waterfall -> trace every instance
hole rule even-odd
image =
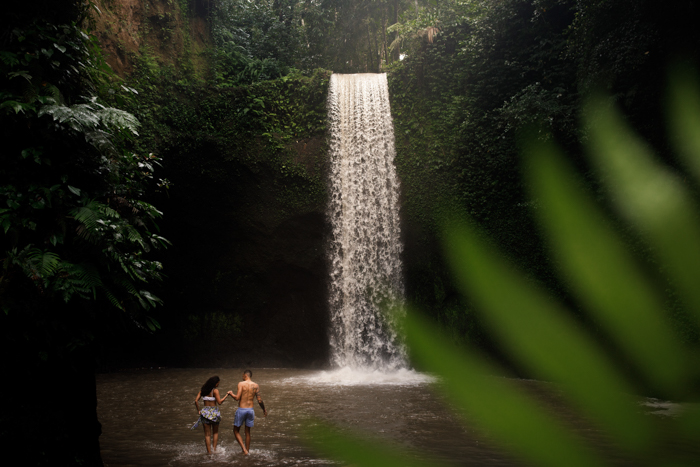
[[[333,228],[329,250],[330,270],[330,297],[332,362],[335,366],[389,370],[406,367],[405,352],[391,324],[392,319],[390,309],[399,309],[404,293],[401,258],[402,248],[399,219],[399,184],[394,165],[395,148],[386,74],[332,74],[330,81],[328,105],[330,130],[330,201],[328,213]]]

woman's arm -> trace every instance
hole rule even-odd
[[[216,400],[217,404],[222,404],[228,396],[228,394],[226,394],[222,399],[218,390],[219,389],[214,389],[213,392],[213,394]]]
[[[197,395],[194,402],[197,412],[199,413],[200,411],[198,403],[199,398],[200,400],[201,394],[201,390]]]

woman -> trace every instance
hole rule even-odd
[[[205,444],[208,455],[213,451],[210,447],[211,432],[213,431],[213,450],[216,451],[218,440],[218,430],[221,417],[218,405],[222,404],[228,396],[227,393],[222,399],[217,388],[221,379],[217,376],[211,376],[204,384],[195,399],[194,403],[199,415],[197,422],[193,425],[191,429],[195,429],[201,422],[204,428],[205,438]],[[201,397],[205,404],[200,411],[198,401]]]

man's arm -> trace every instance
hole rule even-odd
[[[259,405],[262,409],[265,417],[267,414],[261,394],[259,387],[256,387],[256,395],[257,401]]]

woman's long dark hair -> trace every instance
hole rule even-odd
[[[220,380],[221,379],[217,376],[212,376],[205,382],[201,389],[201,397],[208,396],[209,394]]]

